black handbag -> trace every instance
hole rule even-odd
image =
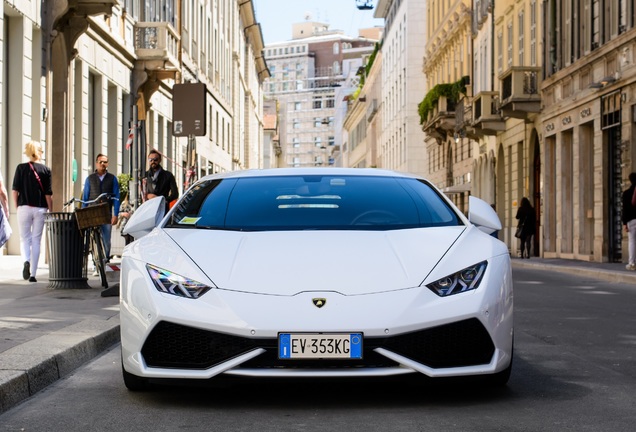
[[[515,235],[516,238],[520,238],[523,229],[524,223],[524,221],[520,221],[518,225],[516,230]]]

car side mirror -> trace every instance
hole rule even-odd
[[[468,217],[470,222],[476,226],[480,230],[488,234],[489,234],[502,229],[502,224],[497,214],[491,206],[486,202],[474,196],[469,196],[469,213]]]
[[[162,195],[158,197],[153,198],[145,202],[138,208],[134,212],[122,231],[123,234],[127,234],[136,239],[140,238],[150,233],[161,221],[165,214],[165,199]]]

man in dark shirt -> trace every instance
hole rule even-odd
[[[148,159],[149,163],[149,169],[146,175],[146,199],[150,199],[159,196],[165,197],[166,213],[169,209],[170,203],[179,197],[179,193],[174,175],[170,172],[162,168],[161,163],[161,155],[157,150],[153,149],[149,153]]]

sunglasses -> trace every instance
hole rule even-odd
[[[148,160],[151,162],[157,162],[160,160],[157,158],[149,158]]]
[[[108,161],[97,161],[98,164],[108,164]]]

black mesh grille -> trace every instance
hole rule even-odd
[[[151,332],[142,349],[142,354],[148,366],[153,367],[196,369],[205,369],[244,353],[261,345],[260,341],[207,331],[199,329],[161,321]]]
[[[396,353],[433,368],[457,367],[484,364],[489,363],[494,353],[494,345],[488,333],[479,320],[475,318],[385,339],[383,344],[385,348]]]
[[[266,352],[240,366],[244,368],[347,368],[386,367],[395,366],[396,363],[374,352],[375,348],[381,347],[433,368],[456,367],[490,363],[494,350],[494,346],[486,330],[476,318],[389,338],[365,338],[363,360],[279,360],[277,353],[277,339],[250,339],[222,334],[165,322],[159,323],[152,331],[142,349],[142,353],[148,366],[153,367],[196,369],[208,368],[256,348],[264,348]]]

